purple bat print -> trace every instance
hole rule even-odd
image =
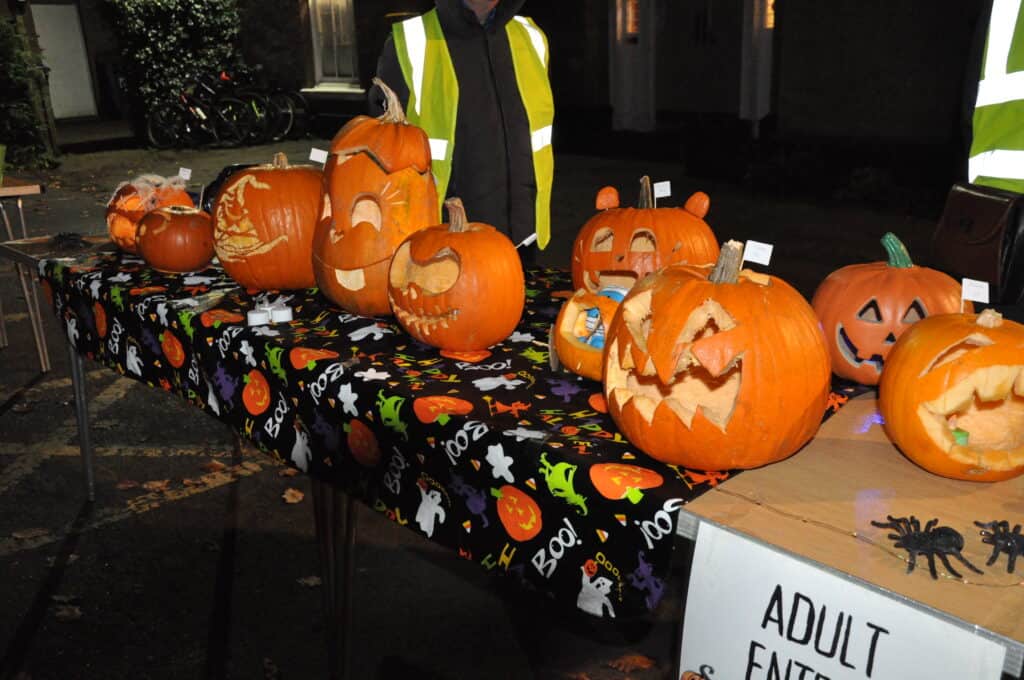
[[[222,401],[228,404],[233,404],[233,397],[237,388],[238,379],[232,376],[226,372],[223,365],[218,364],[217,369],[213,376],[213,382],[217,389]]]
[[[652,565],[644,560],[644,551],[638,551],[638,567],[632,572],[626,576],[633,587],[641,591],[647,591],[649,595],[645,596],[645,603],[648,609],[652,611],[657,607],[664,593],[665,586],[664,582],[653,575]]]
[[[570,403],[572,396],[584,391],[575,381],[566,379],[546,379],[551,386],[551,394],[562,397],[565,403]]]
[[[142,343],[148,351],[158,356],[162,354],[161,346],[156,336],[148,326],[144,326],[142,333]]]
[[[335,452],[339,450],[340,446],[340,431],[337,425],[330,422],[318,411],[316,411],[314,423],[312,427],[312,432],[318,436],[323,443],[324,449],[328,452]]]
[[[487,498],[486,493],[482,490],[474,488],[465,483],[461,476],[452,473],[450,489],[465,498],[467,509],[474,515],[478,516],[482,521],[482,527],[486,529],[489,525],[489,521],[485,513],[487,502]]]

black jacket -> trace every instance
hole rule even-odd
[[[485,28],[479,24],[474,14],[463,6],[461,0],[436,0],[438,14],[459,85],[459,97],[452,168],[447,195],[462,198],[469,221],[489,223],[509,235],[516,244],[535,231],[535,184],[528,118],[519,94],[505,26],[523,5],[524,0],[503,0],[497,5],[493,19]],[[392,37],[388,36],[378,62],[377,76],[395,91],[403,105],[407,104],[409,92],[401,71]],[[385,100],[377,87],[369,92],[370,115],[381,115]]]

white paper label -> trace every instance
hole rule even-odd
[[[190,168],[180,167],[178,172],[178,176],[182,178],[183,180],[187,181],[191,179],[192,172]]]
[[[686,604],[680,670],[701,673],[712,680],[784,678],[810,680],[907,680],[913,678],[970,678],[974,680],[1000,680],[1006,650],[997,643],[862,586],[704,522],[699,527]],[[903,564],[894,560],[893,569],[903,571]]]
[[[989,285],[986,281],[962,278],[962,299],[986,304],[989,303]]]
[[[311,150],[309,156],[309,160],[315,162],[323,164],[328,160],[328,152],[325,150],[313,147]]]
[[[661,181],[653,184],[652,188],[653,192],[653,196],[655,199],[659,198],[663,198],[671,196],[671,181]]]
[[[766,266],[770,264],[773,248],[772,244],[751,240],[747,240],[745,244],[743,255],[743,260],[752,262]]]

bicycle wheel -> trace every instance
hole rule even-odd
[[[307,102],[304,96],[298,91],[288,91],[284,93],[291,99],[294,108],[293,125],[289,134],[291,138],[297,138],[305,136],[308,133],[310,125],[310,110]]]
[[[262,94],[247,91],[245,92],[236,92],[235,96],[248,106],[253,116],[253,124],[246,137],[245,142],[251,144],[259,144],[269,140],[273,113],[273,108],[268,98]]]
[[[286,92],[279,91],[271,94],[269,99],[271,107],[270,123],[268,136],[271,141],[280,141],[287,138],[292,131],[294,126],[296,112],[294,102]]]
[[[185,123],[184,113],[180,108],[172,106],[168,107],[160,106],[150,110],[146,118],[146,134],[148,143],[158,149],[166,149],[181,146],[183,138]]]
[[[213,127],[219,142],[228,146],[240,146],[248,137],[252,129],[257,123],[256,115],[246,103],[239,99],[232,97],[222,97],[213,103],[212,108]]]

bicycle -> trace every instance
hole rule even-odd
[[[173,101],[152,106],[146,117],[146,133],[148,142],[156,148],[163,149],[184,146],[198,146],[211,145],[238,146],[252,135],[252,130],[260,124],[257,115],[251,106],[239,98],[223,95],[202,79],[196,79],[193,83],[182,90]]]

